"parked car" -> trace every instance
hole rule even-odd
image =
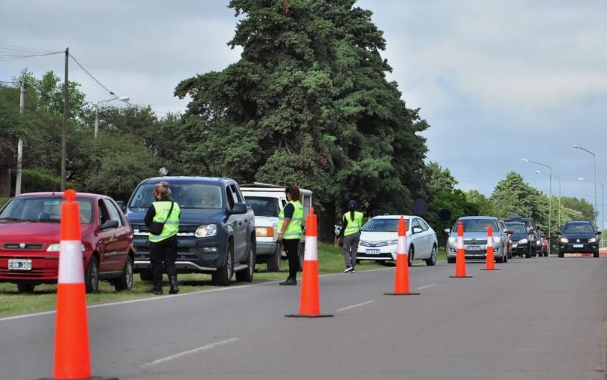
[[[134,230],[134,246],[136,250],[134,269],[145,282],[152,279],[149,251],[148,230],[144,223],[144,217],[153,200],[152,192],[155,185],[163,180],[169,182],[173,200],[177,201],[181,209],[181,215],[178,234],[178,254],[176,264],[178,273],[211,273],[214,285],[229,286],[235,272],[237,281],[252,282],[256,257],[255,220],[253,210],[247,206],[237,183],[233,179],[225,178],[175,176],[147,178],[137,186],[126,207],[126,214]]]
[[[29,193],[15,196],[0,210],[0,282],[8,282],[17,284],[19,292],[32,292],[38,284],[57,284],[59,264],[61,205],[65,200],[60,193]],[[88,293],[98,291],[99,280],[112,282],[116,290],[130,290],[133,283],[133,265],[134,255],[132,230],[127,219],[114,200],[107,196],[95,194],[78,193],[76,200],[79,204],[84,276],[85,287]]]
[[[509,236],[512,246],[512,256],[523,256],[530,259],[532,252],[531,240],[529,234],[525,225],[522,221],[515,221],[513,222],[505,222],[506,227],[513,233]]]
[[[600,231],[596,231],[592,222],[590,221],[569,221],[564,224],[561,232],[560,232],[558,257],[562,258],[567,253],[592,253],[594,257],[599,257],[599,245],[598,247],[599,235],[603,233]]]
[[[268,272],[276,272],[280,271],[281,261],[286,259],[286,254],[278,240],[278,218],[279,212],[287,203],[285,192],[285,186],[280,186],[255,182],[251,184],[241,184],[240,188],[246,201],[251,207],[255,214],[256,239],[257,247],[256,255],[257,257],[257,264],[266,263]],[[312,191],[304,189],[300,189],[301,198],[300,200],[304,209],[304,218],[302,226],[305,228],[305,222],[312,206]],[[300,271],[303,267],[305,236],[302,236],[299,251]]]
[[[548,240],[543,230],[539,230],[538,232],[539,232],[541,240],[541,244],[538,244],[538,246],[541,246],[541,252],[546,258],[548,255]]]
[[[512,243],[511,239],[509,238],[510,236],[513,232],[507,228],[506,223],[502,220],[497,221],[501,224],[502,229],[506,232],[508,236],[506,248],[507,255],[508,259],[511,259],[513,250]]]
[[[498,221],[497,217],[485,216],[468,216],[459,218],[451,230],[446,230],[450,235],[446,244],[447,258],[449,263],[455,263],[456,259],[457,245],[457,232],[459,221],[463,222],[464,232],[463,240],[466,260],[486,260],[488,231],[488,226],[491,225],[493,230],[493,235],[494,257],[497,262],[507,262],[508,259],[507,248],[508,233]]]
[[[517,221],[524,223],[527,229],[532,248],[531,251],[531,256],[534,257],[538,254],[542,255],[541,248],[538,248],[538,242],[540,239],[539,231],[535,224],[534,220],[531,218],[524,218],[518,215],[516,215],[504,220],[506,221],[504,222]],[[541,243],[539,246],[541,247]]]
[[[385,215],[371,218],[362,228],[361,232],[360,241],[357,252],[357,260],[361,261],[368,260],[373,260],[377,262],[395,261],[397,253],[398,225],[401,215]],[[436,264],[437,258],[437,250],[438,244],[435,232],[422,217],[405,215],[404,218],[406,222],[407,230],[408,260],[411,267],[412,260],[419,259],[424,260],[428,266],[432,266]]]

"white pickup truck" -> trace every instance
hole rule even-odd
[[[246,201],[254,211],[255,217],[257,251],[256,254],[258,264],[266,263],[268,272],[276,272],[280,271],[281,261],[287,257],[280,244],[277,240],[278,236],[278,216],[280,211],[287,203],[285,192],[286,186],[281,186],[256,182],[251,184],[243,184],[239,186]],[[312,191],[304,189],[300,189],[301,196],[300,200],[304,209],[304,217],[303,228],[305,228],[305,222],[312,206]],[[300,264],[300,271],[303,264],[304,246],[305,238],[306,237],[302,236],[299,252]]]

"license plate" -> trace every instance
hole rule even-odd
[[[31,270],[32,268],[32,261],[29,259],[9,259],[8,262],[8,269],[11,270]]]
[[[366,249],[366,253],[370,255],[376,255],[380,254],[380,250],[378,249]]]
[[[474,251],[478,251],[480,250],[480,246],[469,246],[465,248],[467,249],[465,250]]]
[[[583,248],[583,244],[573,244],[573,247],[576,248]]]

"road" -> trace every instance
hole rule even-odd
[[[394,268],[326,276],[320,278],[321,313],[335,315],[331,318],[308,319],[284,317],[299,311],[299,287],[286,287],[271,283],[168,296],[88,308],[93,376],[115,376],[121,379],[297,379],[361,379],[538,380],[605,379],[607,294],[607,260],[602,258],[551,258],[514,259],[506,264],[497,264],[499,271],[482,271],[484,264],[468,263],[467,272],[472,278],[450,278],[454,273],[454,265],[441,262],[433,268],[418,263],[410,269],[411,291],[421,292],[416,296],[387,296],[382,293],[393,291]],[[34,379],[53,376],[54,313],[43,313],[38,315],[0,319],[0,380]]]

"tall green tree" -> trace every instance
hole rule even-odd
[[[533,218],[539,224],[547,224],[547,220],[548,200],[546,196],[540,193],[537,189],[526,183],[521,175],[515,172],[509,172],[504,179],[497,184],[490,198],[495,212],[495,216],[502,218],[507,218],[514,215]]]

